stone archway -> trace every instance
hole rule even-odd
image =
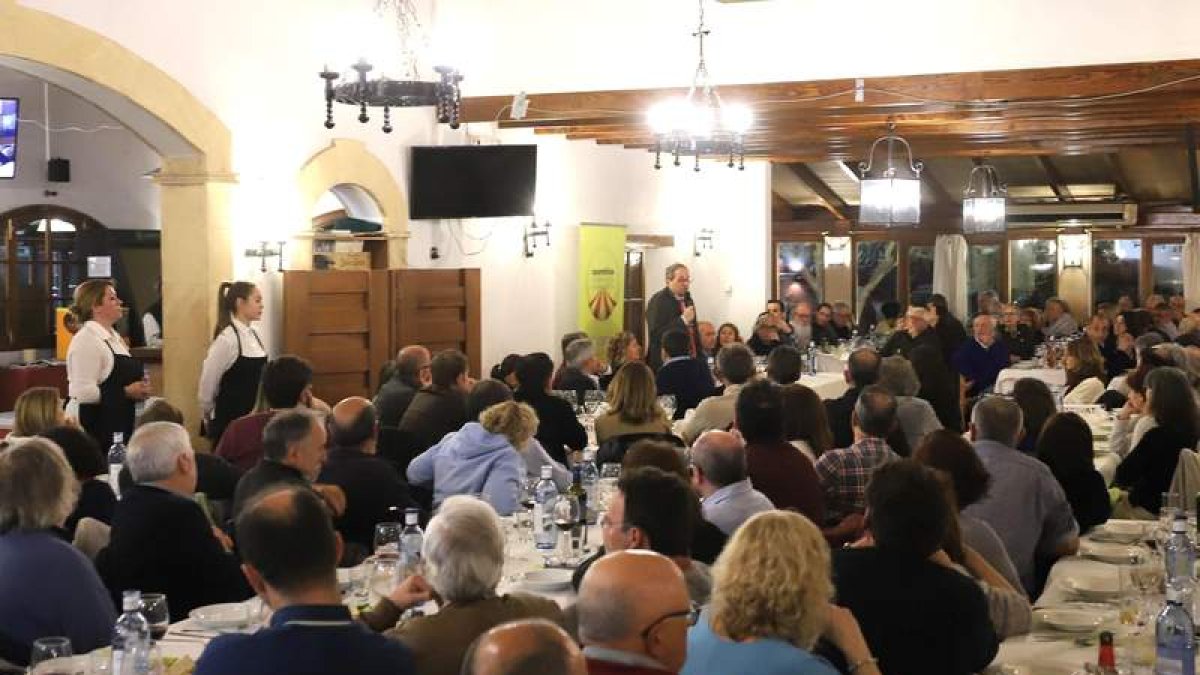
[[[161,188],[162,253],[165,260],[188,260],[188,265],[163,265],[164,323],[167,331],[164,347],[164,395],[183,410],[194,431],[199,421],[196,385],[216,314],[215,287],[233,273],[229,226],[229,191],[235,179],[231,171],[232,136],[224,124],[181,84],[125,47],[99,34],[48,13],[20,6],[15,0],[0,0],[0,25],[4,26],[5,38],[0,44],[0,64],[51,82],[82,97],[122,122],[162,156],[164,164],[157,181]]]

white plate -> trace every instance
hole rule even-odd
[[[545,591],[552,591],[565,590],[571,588],[572,570],[546,569],[527,572],[522,579],[522,584],[531,589]]]
[[[196,608],[189,613],[189,618],[202,628],[213,630],[222,630],[243,628],[250,625],[250,611],[247,605],[243,603],[222,603]]]
[[[1110,520],[1094,529],[1089,536],[1096,541],[1129,544],[1140,541],[1145,535],[1144,523],[1138,521],[1116,520]]]
[[[1062,607],[1060,608],[1048,608],[1037,610],[1036,616],[1045,624],[1059,631],[1078,633],[1084,633],[1093,631],[1099,628],[1107,618],[1104,612],[1086,608]]]
[[[1065,577],[1063,581],[1066,588],[1087,600],[1097,600],[1101,601],[1117,597],[1121,594],[1120,581],[1118,576],[1111,574],[1098,574],[1076,573]]]
[[[1123,544],[1091,541],[1083,541],[1079,550],[1080,555],[1098,561],[1114,564],[1130,564],[1141,555],[1142,551],[1138,548]]]

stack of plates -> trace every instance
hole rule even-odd
[[[521,585],[532,590],[547,592],[567,590],[571,588],[572,570],[560,569],[544,569],[527,572],[521,579]]]
[[[1083,634],[1096,632],[1100,627],[1117,621],[1118,617],[1115,609],[1102,605],[1095,605],[1083,603],[1070,603],[1056,607],[1040,608],[1034,610],[1034,617],[1037,622],[1051,629],[1062,632]]]
[[[1141,541],[1145,534],[1145,526],[1142,522],[1125,520],[1111,520],[1093,529],[1088,536],[1092,541],[1125,544],[1133,544]]]
[[[1105,602],[1116,598],[1121,595],[1120,578],[1118,574],[1095,572],[1078,572],[1070,574],[1063,579],[1064,586],[1073,593],[1087,601]],[[1116,572],[1109,567],[1110,571]]]
[[[1079,554],[1084,557],[1103,562],[1114,564],[1132,564],[1140,560],[1144,552],[1136,546],[1131,546],[1126,544],[1092,541],[1085,540],[1080,544]]]

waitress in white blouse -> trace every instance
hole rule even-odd
[[[198,395],[205,421],[206,434],[215,446],[230,422],[251,412],[255,406],[261,375],[267,361],[266,351],[257,333],[250,327],[251,323],[260,319],[263,311],[262,294],[250,281],[223,282],[219,289],[217,322],[214,338],[203,364],[200,378]]]
[[[122,304],[110,280],[90,280],[79,284],[74,293],[74,303],[69,310],[81,327],[71,340],[67,355],[68,390],[72,407],[77,407],[77,416],[82,427],[104,448],[113,443],[115,434],[122,434],[124,440],[128,441],[133,429],[136,402],[147,398],[152,392],[149,383],[144,380],[143,365],[131,356],[125,343],[112,327],[123,315]]]

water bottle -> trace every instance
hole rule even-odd
[[[1166,544],[1164,554],[1165,571],[1168,583],[1173,583],[1185,589],[1184,583],[1190,585],[1194,578],[1196,554],[1195,546],[1188,533],[1188,524],[1186,512],[1178,511],[1172,523],[1170,536]]]
[[[1166,589],[1167,603],[1156,619],[1155,631],[1156,643],[1156,661],[1154,669],[1155,675],[1195,675],[1195,647],[1194,624],[1183,604],[1183,590],[1168,582]]]
[[[599,472],[595,462],[596,450],[594,446],[590,446],[584,449],[582,461],[580,465],[581,481],[583,487],[589,504],[595,504],[596,491],[599,478]]]
[[[807,351],[807,364],[808,374],[811,376],[815,376],[817,372],[817,350],[815,341],[810,341]]]
[[[114,493],[120,497],[119,476],[126,459],[126,448],[123,441],[123,432],[113,433],[113,442],[108,451],[107,458],[109,469],[109,483]]]
[[[123,592],[122,613],[118,618],[113,629],[111,668],[111,675],[142,675],[150,672],[149,653],[151,644],[149,623],[140,610],[142,593],[138,590],[127,590]]]
[[[402,573],[406,577],[420,572],[420,565],[422,557],[423,531],[419,525],[419,511],[415,508],[406,508],[404,516],[404,526],[400,539],[400,546]]]
[[[554,550],[557,542],[557,534],[553,520],[548,511],[552,503],[560,494],[552,478],[553,472],[551,465],[542,465],[541,470],[541,477],[534,490],[533,527],[536,549],[548,553]]]

